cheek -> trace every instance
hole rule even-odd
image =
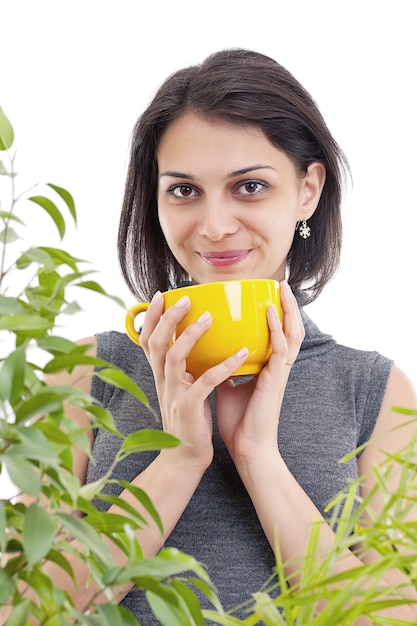
[[[169,233],[171,229],[169,213],[166,211],[159,201],[159,197],[158,199],[158,220],[165,237],[169,236]]]
[[[173,249],[179,246],[186,236],[186,230],[184,220],[177,215],[175,215],[171,212],[166,212],[163,210],[158,210],[158,217],[161,228],[165,238],[170,248]]]

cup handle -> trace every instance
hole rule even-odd
[[[135,329],[134,324],[135,319],[138,314],[145,311],[149,308],[149,304],[151,304],[147,302],[138,303],[130,307],[126,315],[125,322],[126,331],[129,338],[135,343],[140,346],[140,333]]]

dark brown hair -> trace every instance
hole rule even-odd
[[[231,49],[218,52],[210,56],[201,64],[177,71],[164,82],[147,108],[138,120],[133,131],[130,158],[118,237],[119,258],[123,275],[131,291],[140,299],[149,299],[157,289],[166,290],[190,278],[174,257],[166,242],[159,224],[157,205],[157,150],[162,136],[169,124],[188,110],[208,120],[223,120],[239,125],[259,127],[274,146],[284,151],[293,162],[301,175],[305,174],[309,165],[314,162],[322,162],[326,169],[326,180],[318,206],[309,222],[312,236],[305,241],[296,231],[287,259],[289,273],[288,280],[294,291],[306,303],[313,301],[338,269],[341,244],[341,226],[340,209],[344,174],[349,169],[345,156],[331,135],[313,99],[297,80],[283,67],[271,58],[256,52],[240,49]]]

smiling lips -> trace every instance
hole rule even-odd
[[[244,250],[221,251],[219,252],[206,252],[208,253],[199,252],[201,258],[208,263],[217,267],[234,265],[245,259],[249,254],[250,250],[246,249]]]

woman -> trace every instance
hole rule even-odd
[[[292,75],[270,58],[247,50],[227,50],[210,56],[202,65],[177,71],[164,83],[134,129],[119,236],[120,259],[124,276],[135,297],[153,300],[143,323],[140,349],[121,333],[101,333],[95,340],[98,356],[120,365],[138,382],[154,407],[159,407],[164,429],[184,442],[177,448],[131,458],[117,467],[115,475],[143,488],[151,498],[163,521],[163,537],[153,525],[139,534],[145,555],[154,555],[164,544],[180,548],[206,565],[226,610],[249,598],[270,576],[274,563],[275,540],[279,536],[281,555],[294,579],[305,553],[312,520],[324,517],[328,501],[351,480],[365,474],[384,457],[381,449],[394,452],[405,446],[410,437],[411,425],[382,436],[402,419],[390,410],[393,405],[417,408],[416,395],[405,375],[381,354],[345,348],[319,330],[301,308],[316,298],[338,267],[341,239],[340,209],[342,180],[348,165],[310,96]],[[212,322],[209,310],[170,347],[169,338],[191,305],[187,298],[165,312],[161,292],[187,280],[200,283],[239,278],[273,278],[280,281],[283,313],[282,326],[273,307],[267,311],[273,353],[260,375],[237,386],[227,378],[248,357],[243,336],[242,349],[195,380],[185,371],[185,356]],[[153,416],[128,395],[93,378],[91,393],[112,411],[118,428],[126,434],[143,427],[156,427]],[[95,465],[79,455],[79,477],[93,482],[107,470],[120,442],[101,430],[92,442]],[[140,591],[133,590],[122,601],[145,624],[156,623]],[[357,556],[347,551],[335,565],[334,572],[361,565]],[[338,460],[373,436],[380,437],[347,463]],[[324,550],[334,542],[334,531],[324,524],[319,545]],[[412,621],[417,614],[410,604],[391,614]],[[370,479],[362,487],[363,496],[373,487]],[[400,575],[392,571],[385,581],[388,585]],[[87,418],[78,414],[73,417],[83,424]]]

